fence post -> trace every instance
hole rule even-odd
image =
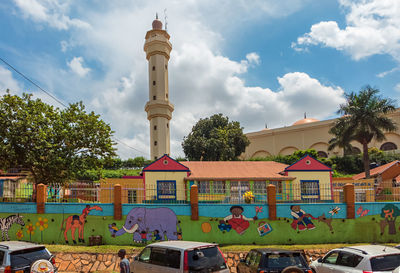
[[[119,184],[115,184],[114,187],[114,219],[117,220],[121,220],[122,218],[122,186]]]
[[[192,185],[190,189],[190,195],[191,213],[191,220],[199,220],[199,216],[198,199],[198,186],[196,185]]]
[[[277,219],[276,202],[276,186],[272,184],[269,184],[267,187],[267,199],[268,203],[269,219],[271,220],[275,220]]]
[[[37,214],[44,214],[45,212],[46,194],[46,186],[43,184],[38,184],[36,187],[36,196],[37,210]]]
[[[347,219],[354,219],[355,217],[355,189],[354,184],[349,184],[349,183],[345,185],[343,189],[344,191],[344,197],[347,209],[346,208],[347,215]]]

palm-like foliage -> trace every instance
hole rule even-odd
[[[395,131],[397,128],[396,124],[386,115],[395,110],[395,101],[391,99],[378,96],[379,90],[366,85],[358,94],[353,92],[345,95],[346,99],[346,103],[340,105],[338,112],[342,117],[337,120],[329,132],[335,136],[329,142],[331,151],[334,147],[351,148],[350,141],[358,141],[363,147],[363,156],[365,175],[366,179],[370,177],[368,146],[372,139],[382,142],[385,138],[384,131]]]

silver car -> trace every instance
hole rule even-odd
[[[382,245],[361,245],[359,246],[355,246],[339,248],[332,250],[323,257],[311,263],[310,266],[313,272],[320,273],[376,273],[391,272],[400,266],[400,250],[396,248]]]
[[[139,255],[135,257],[134,261],[131,264],[131,271],[135,273],[149,273],[153,272],[174,273],[183,272],[181,273],[200,272],[211,272],[228,273],[230,272],[228,268],[224,257],[221,251],[216,244],[198,242],[184,241],[166,241],[151,244],[145,247]]]
[[[32,243],[28,242],[18,241],[4,241],[0,243],[0,273],[12,273],[10,272],[20,273],[31,272],[31,268],[33,264],[39,260],[44,260],[46,263],[46,268],[48,267],[52,272],[57,272],[57,268],[55,266],[55,262],[54,258],[51,253],[47,250],[45,246]]]

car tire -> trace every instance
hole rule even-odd
[[[282,273],[303,273],[305,272],[301,269],[295,266],[291,266],[284,268],[282,271]]]

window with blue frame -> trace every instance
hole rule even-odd
[[[319,181],[317,180],[302,180],[300,181],[301,191],[301,195],[302,199],[313,198],[311,199],[319,198],[320,191],[319,188]]]
[[[176,181],[174,180],[170,180],[168,181],[157,181],[157,199],[160,200],[176,200]]]

